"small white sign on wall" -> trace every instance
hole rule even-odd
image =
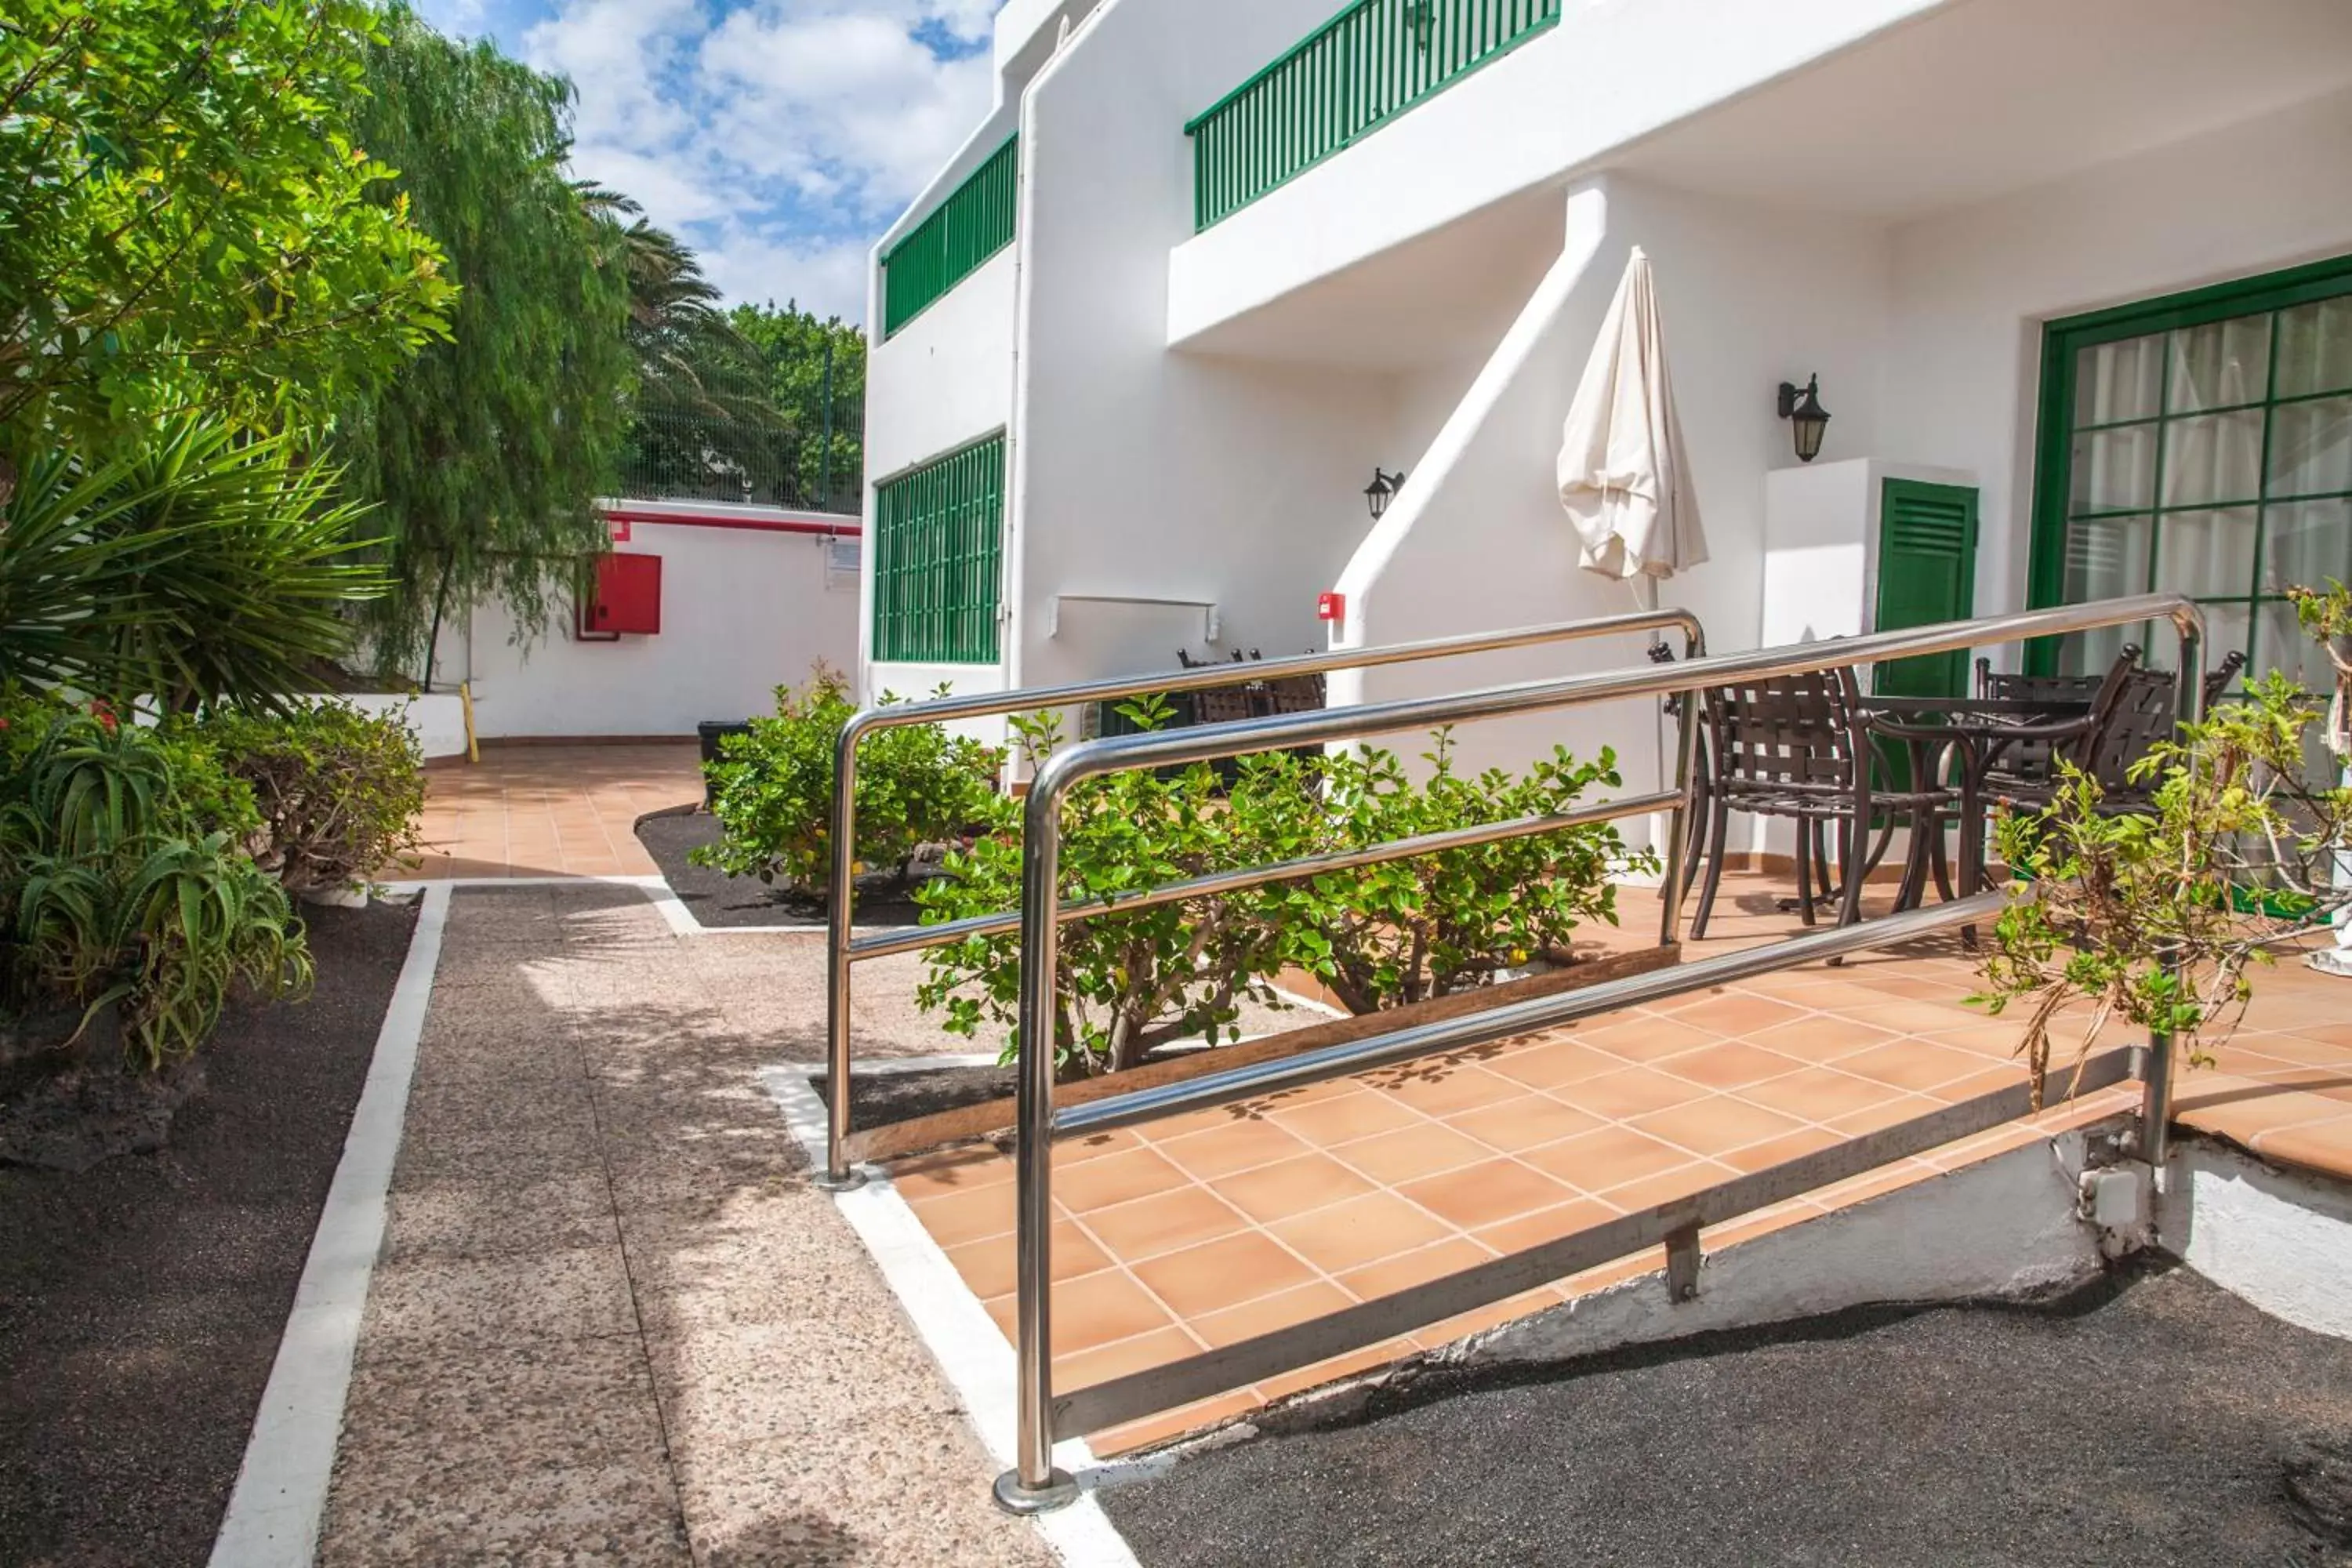
[[[857,589],[862,567],[862,539],[853,536],[835,536],[827,541],[828,552],[826,573],[826,587],[829,592],[839,591],[854,592]]]

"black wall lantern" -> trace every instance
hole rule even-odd
[[[1402,470],[1391,476],[1376,466],[1374,481],[1364,491],[1371,517],[1376,523],[1381,519],[1407,477]]]
[[[1780,418],[1792,420],[1795,453],[1801,462],[1811,463],[1819,455],[1831,415],[1822,407],[1818,395],[1818,375],[1813,375],[1802,389],[1786,381],[1779,387],[1778,410]]]

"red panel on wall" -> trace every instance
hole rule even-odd
[[[598,559],[592,600],[582,606],[582,633],[588,636],[655,635],[661,630],[661,559],[658,555],[614,553]]]

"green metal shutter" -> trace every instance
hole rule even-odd
[[[1892,479],[1884,484],[1877,571],[1876,630],[1896,630],[1969,618],[1973,615],[1979,496],[1971,489]],[[1874,689],[1881,694],[1909,696],[1965,696],[1969,654],[1964,650],[1884,663],[1875,668]]]
[[[1204,230],[1558,23],[1561,0],[1359,0],[1186,126],[1194,150],[1196,229]]]
[[[883,258],[885,338],[893,336],[1013,241],[1014,237],[1018,191],[1018,137],[1011,138]]]
[[[998,631],[1004,479],[1004,440],[1001,433],[939,458],[877,486],[873,657],[882,662],[994,663],[1000,658]]]

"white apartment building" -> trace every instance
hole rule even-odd
[[[1711,560],[1662,590],[1702,616],[1718,651],[2163,587],[2208,600],[2217,658],[2241,649],[2258,669],[2303,662],[2280,587],[2352,573],[2352,0],[1361,0],[1333,17],[1330,0],[1011,0],[996,24],[997,107],[875,252],[861,651],[870,691],[1034,685],[1173,666],[1176,656],[1373,644],[1629,609],[1624,587],[1581,572],[1553,474],[1564,414],[1633,247],[1649,255]],[[1334,678],[1333,701],[1361,700],[1633,662],[1632,643],[1547,649]],[[1656,763],[1656,714],[1647,707],[1485,727],[1464,739],[1475,761],[1616,745],[1638,784]],[[1818,460],[1801,465],[1775,395],[1814,375],[1832,419]],[[1377,523],[1364,494],[1378,468],[1409,476]],[[2103,666],[2108,645],[2034,656]]]

